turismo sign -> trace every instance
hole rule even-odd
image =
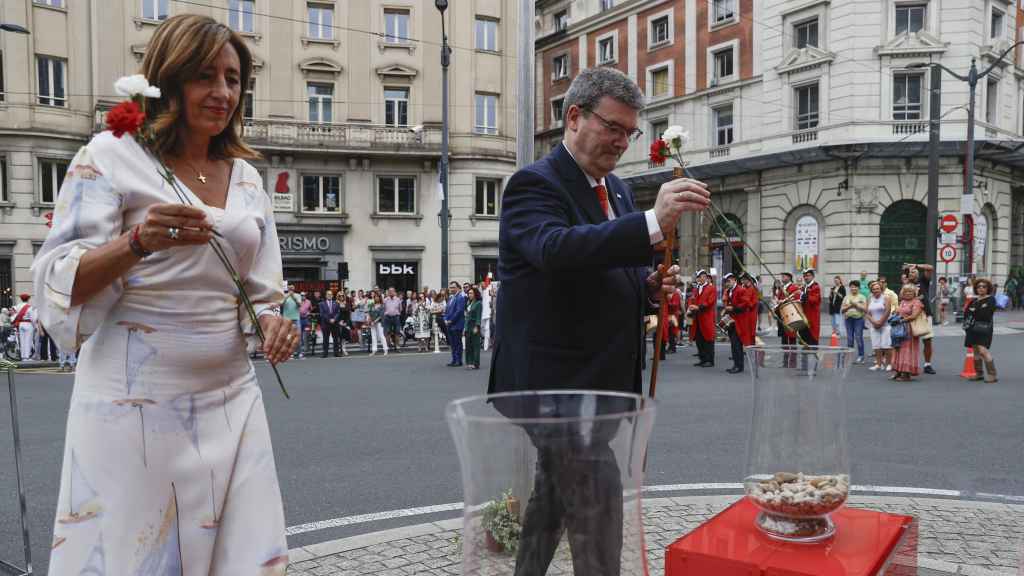
[[[296,233],[280,232],[279,243],[282,253],[322,254],[333,253],[341,253],[341,233]]]

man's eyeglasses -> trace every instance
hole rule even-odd
[[[630,142],[637,142],[643,134],[642,130],[636,128],[629,130],[617,123],[609,120],[605,118],[594,110],[587,109],[586,111],[592,114],[599,119],[604,128],[613,134],[618,137],[624,137]]]

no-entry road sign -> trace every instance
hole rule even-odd
[[[942,217],[940,221],[940,230],[945,233],[953,233],[957,229],[958,225],[958,221],[957,217],[953,214],[947,214]]]

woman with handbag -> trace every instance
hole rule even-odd
[[[899,299],[898,316],[907,326],[907,334],[895,351],[893,364],[895,372],[891,379],[907,383],[922,372],[918,359],[920,352],[920,339],[923,331],[927,330],[927,317],[924,313],[923,305],[918,298],[918,291],[916,286],[912,284],[905,284],[901,289]]]
[[[841,276],[834,276],[834,286],[830,287],[829,298],[829,313],[831,321],[832,333],[834,334],[841,335],[844,327],[844,320],[842,310],[843,302],[847,294]]]
[[[882,289],[882,284],[878,281],[873,281],[870,285],[871,298],[868,303],[867,318],[870,329],[870,336],[875,363],[868,369],[872,371],[883,370],[891,370],[891,364],[889,356],[891,349],[891,328],[889,324],[890,310],[888,300]]]
[[[967,306],[964,317],[963,326],[966,333],[964,346],[974,348],[974,364],[976,375],[972,380],[993,383],[998,381],[996,368],[990,350],[993,334],[993,317],[995,306],[992,296],[992,285],[989,280],[982,278],[975,280],[973,288],[975,296]]]

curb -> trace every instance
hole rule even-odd
[[[459,517],[384,530],[289,549],[289,562],[294,564],[390,542],[447,531],[460,530],[463,520]],[[870,507],[884,505],[912,505],[940,508],[944,507],[969,508],[980,510],[1014,510],[1024,513],[1024,505],[969,500],[899,496],[852,495],[851,502],[855,507]],[[1013,576],[1013,572],[995,571],[971,565],[928,558],[924,552],[918,551],[918,568],[936,571],[945,574],[971,576]],[[725,507],[743,496],[738,494],[729,495],[646,498],[642,501],[645,508],[704,505]]]

